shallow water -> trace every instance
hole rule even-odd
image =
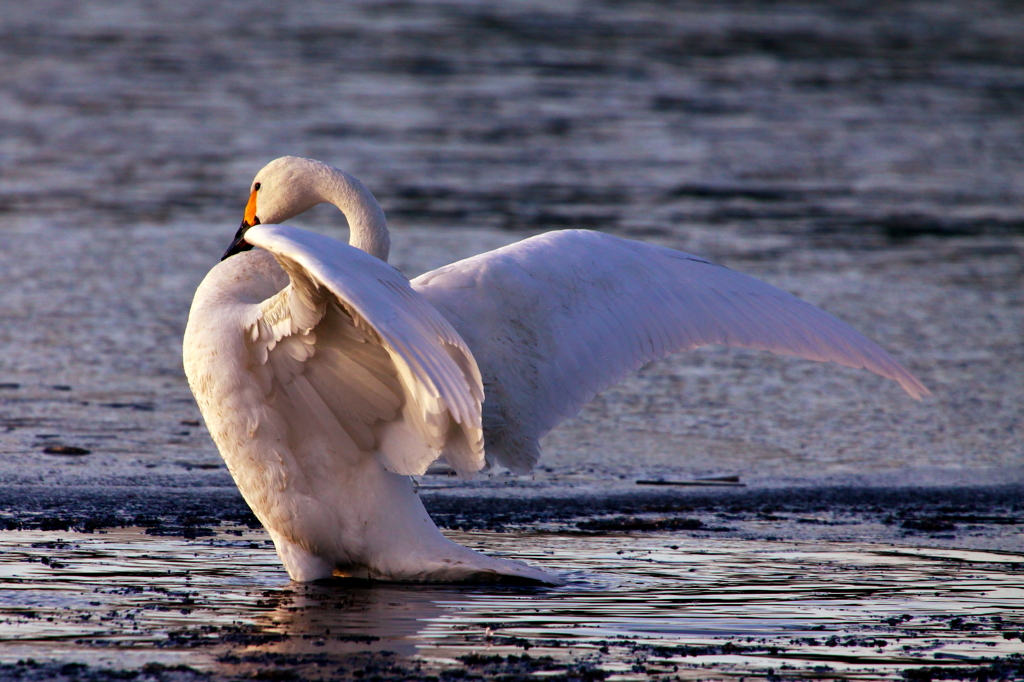
[[[26,658],[72,660],[103,668],[133,668],[153,661],[229,675],[277,664],[310,675],[357,652],[394,652],[396,661],[415,662],[426,671],[475,665],[466,655],[505,656],[525,653],[552,669],[572,665],[623,673],[636,680],[661,671],[729,676],[786,669],[788,675],[834,674],[856,678],[896,677],[901,670],[923,666],[982,665],[984,659],[1024,652],[1024,555],[855,543],[757,542],[690,538],[680,534],[598,535],[535,533],[454,533],[451,537],[465,544],[539,564],[559,572],[568,582],[561,588],[423,586],[340,581],[304,586],[289,582],[263,532],[237,528],[213,537],[190,540],[152,536],[135,527],[95,534],[11,531],[0,534],[0,663]]]

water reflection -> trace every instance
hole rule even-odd
[[[294,585],[284,594],[273,612],[255,621],[269,632],[278,632],[290,636],[286,641],[274,646],[274,650],[292,652],[321,650],[330,653],[361,651],[389,651],[414,656],[420,643],[418,638],[428,623],[442,619],[447,610],[464,608],[471,603],[461,598],[463,591],[453,588],[361,582],[336,580],[326,583],[307,586]]]
[[[1024,618],[1023,556],[1002,553],[906,548],[848,543],[817,544],[709,539],[668,534],[592,535],[537,533],[463,533],[454,539],[499,554],[510,554],[560,571],[570,582],[561,588],[427,586],[344,581],[299,585],[289,582],[262,533],[239,529],[201,540],[146,536],[141,529],[120,529],[103,535],[17,531],[0,533],[0,658],[6,662],[30,655],[121,667],[156,660],[232,674],[251,665],[327,665],[370,654],[434,667],[473,665],[471,654],[502,657],[526,653],[548,666],[587,664],[609,671],[630,669],[640,657],[664,666],[711,665],[721,670],[748,671],[784,664],[808,669],[825,664],[855,673],[870,669],[895,674],[906,667],[948,664],[1020,652],[1019,624]]]

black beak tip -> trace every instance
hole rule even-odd
[[[243,220],[240,227],[235,236],[231,244],[222,257],[221,261],[225,260],[230,257],[239,253],[252,249],[253,245],[245,241],[245,234],[252,225]],[[259,224],[259,219],[254,220],[254,224]]]

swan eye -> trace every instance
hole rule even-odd
[[[260,189],[261,185],[262,184],[258,182],[254,184],[254,191],[258,191]]]

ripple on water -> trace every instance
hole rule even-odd
[[[709,666],[725,675],[789,668],[815,674],[828,670],[847,675],[892,675],[919,666],[984,665],[983,659],[1021,653],[1024,624],[1024,555],[845,543],[758,542],[684,537],[667,533],[596,535],[541,533],[452,533],[458,542],[552,567],[569,580],[557,589],[401,585],[346,581],[301,586],[289,582],[263,532],[239,528],[197,540],[147,535],[131,527],[100,534],[11,530],[0,534],[0,662],[29,657],[80,661],[95,666],[125,668],[153,661],[233,674],[272,656],[289,662],[340,660],[357,652],[387,652],[428,667],[491,665],[497,656],[528,653],[532,665],[555,671],[568,664],[637,676]]]

